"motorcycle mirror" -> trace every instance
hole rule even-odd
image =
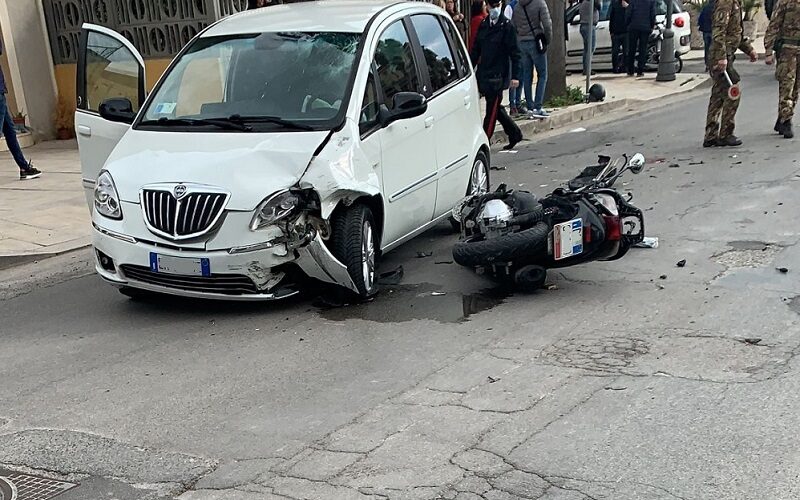
[[[637,174],[641,173],[644,168],[646,161],[644,156],[640,153],[636,153],[632,158],[629,163],[629,167],[632,173]]]

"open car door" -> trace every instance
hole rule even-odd
[[[122,137],[129,128],[145,99],[145,71],[143,58],[133,45],[119,33],[107,28],[87,23],[82,26],[77,71],[77,104],[75,122],[82,172],[83,183],[90,212],[93,206],[93,191],[96,180],[106,161]]]

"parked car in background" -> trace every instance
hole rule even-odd
[[[567,36],[566,65],[568,69],[582,70],[583,41],[579,30],[580,26],[579,3],[567,9],[565,17]],[[593,69],[600,70],[611,70],[611,53],[612,47],[609,29],[609,15],[611,0],[601,0],[600,20],[597,27],[597,36],[596,49],[593,59]],[[680,1],[673,0],[673,27],[676,52],[682,55],[689,52],[691,39],[690,15],[683,7]],[[657,16],[657,22],[665,21],[667,7],[666,0],[656,0]]]
[[[130,296],[145,291],[206,298],[253,300],[279,299],[295,294],[300,283],[310,279],[331,284],[362,298],[376,292],[376,258],[450,216],[452,209],[467,194],[489,189],[489,146],[483,129],[477,85],[464,45],[449,15],[430,4],[341,0],[287,4],[230,16],[201,31],[178,55],[146,99],[143,58],[125,37],[102,26],[84,25],[79,56],[76,123],[84,183],[92,216],[96,269],[100,276]]]

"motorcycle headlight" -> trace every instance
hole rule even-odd
[[[301,201],[299,196],[289,191],[283,191],[275,194],[266,199],[257,207],[250,225],[250,230],[255,231],[261,228],[272,225],[289,216],[297,209]]]
[[[103,171],[99,176],[96,183],[94,191],[94,205],[97,212],[106,217],[117,220],[122,219],[122,215],[119,198],[118,194],[111,176],[107,171]]]

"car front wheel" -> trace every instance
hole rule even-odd
[[[347,268],[349,274],[358,291],[358,296],[363,299],[369,298],[377,292],[376,281],[376,259],[377,237],[373,214],[367,205],[357,204],[347,208],[335,215],[332,222],[331,251]]]

